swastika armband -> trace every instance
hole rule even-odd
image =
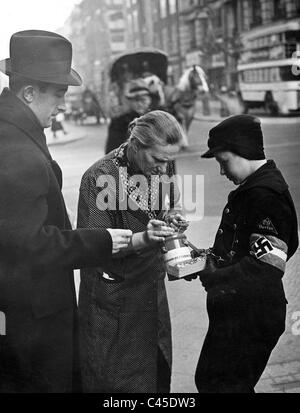
[[[259,260],[275,267],[284,272],[287,259],[287,252],[288,248],[286,243],[280,239],[274,236],[263,235],[259,234],[252,234],[250,238],[250,254]]]

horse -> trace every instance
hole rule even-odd
[[[152,99],[152,110],[158,109],[162,109],[167,111],[174,115],[175,117],[183,127],[184,135],[182,146],[184,148],[188,147],[188,140],[187,135],[196,111],[196,101],[200,93],[205,94],[209,94],[209,88],[207,82],[205,73],[199,65],[194,65],[191,67],[186,69],[180,78],[178,84],[174,87],[165,85],[156,75],[148,76],[145,79],[148,85]]]
[[[152,74],[144,77],[143,78],[144,80],[147,84],[150,92],[151,102],[151,110],[160,110],[158,109],[166,110],[165,86],[164,82],[156,75]]]
[[[184,148],[188,147],[188,140],[187,135],[196,111],[196,102],[200,93],[205,94],[209,94],[209,89],[205,73],[199,65],[194,65],[191,67],[186,69],[179,80],[179,82],[167,97],[167,103],[168,111],[173,114],[182,126],[185,133],[183,145]]]

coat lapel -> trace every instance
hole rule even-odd
[[[48,148],[46,141],[46,137],[43,129],[39,123],[37,118],[33,112],[17,97],[12,93],[9,89],[5,88],[2,93],[0,99],[0,119],[12,124],[23,132],[41,151],[49,162],[60,188],[62,190],[62,172],[57,162],[53,160]]]

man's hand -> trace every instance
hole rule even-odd
[[[131,230],[119,229],[108,229],[106,230],[110,233],[112,240],[112,254],[117,254],[121,250],[127,248],[131,240],[132,236],[132,232]]]
[[[180,232],[182,232],[186,231],[189,225],[189,222],[179,213],[171,213],[171,214],[166,216],[166,220],[167,224],[176,230]]]

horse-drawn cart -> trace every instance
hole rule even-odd
[[[167,83],[168,63],[168,58],[167,54],[158,49],[152,48],[144,48],[123,54],[117,57],[112,63],[109,70],[110,84],[110,116],[115,117],[119,116],[127,111],[128,107],[125,97],[126,92],[129,82],[134,79],[141,78],[147,79],[153,76],[157,77],[162,83]],[[150,90],[151,92],[151,85],[149,85]]]
[[[117,117],[128,111],[128,105],[125,98],[126,92],[126,88],[132,79],[143,78],[148,85],[152,101],[151,110],[160,109],[171,112],[182,125],[185,133],[182,146],[187,148],[188,144],[187,134],[196,111],[196,102],[199,97],[203,98],[208,96],[209,90],[205,74],[203,70],[200,66],[196,65],[186,68],[179,81],[176,86],[168,85],[168,58],[167,54],[160,50],[151,48],[146,48],[124,54],[115,59],[110,68],[109,74],[111,82],[110,95],[110,117]]]

